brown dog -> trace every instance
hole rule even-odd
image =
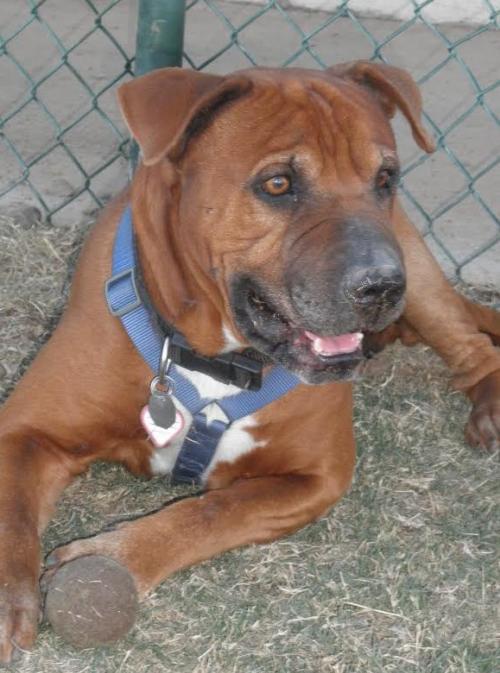
[[[500,337],[500,316],[468,302],[454,292],[395,199],[398,161],[389,119],[398,107],[410,124],[416,142],[428,152],[434,148],[420,121],[421,97],[409,74],[392,67],[357,61],[324,72],[301,70],[248,70],[225,78],[178,70],[158,71],[120,87],[121,109],[144,157],[130,188],[108,208],[87,241],[76,274],[69,306],[58,328],[2,410],[0,418],[0,523],[3,543],[0,550],[0,662],[9,662],[17,649],[33,645],[38,617],[39,537],[63,488],[95,459],[123,462],[135,475],[170,470],[180,442],[157,451],[138,420],[148,398],[152,372],[106,305],[103,288],[110,271],[115,230],[127,204],[131,204],[143,288],[160,319],[179,330],[198,353],[210,356],[251,347],[250,359],[278,363],[301,378],[299,386],[250,416],[236,422],[225,432],[203,477],[206,495],[179,501],[158,512],[89,539],[76,541],[52,554],[52,568],[84,554],[103,554],[126,566],[142,596],[174,571],[243,544],[271,541],[312,521],[335,503],[349,488],[355,461],[351,385],[365,353],[399,337],[409,343],[420,339],[433,347],[451,367],[455,384],[469,395],[474,405],[466,432],[471,442],[486,448],[498,448],[500,429],[500,356],[491,342]],[[230,388],[194,371],[185,374],[204,396],[225,396]],[[192,417],[185,411],[186,432]]]

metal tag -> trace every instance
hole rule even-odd
[[[174,386],[174,382],[168,374],[172,362],[169,356],[170,343],[167,337],[164,342],[159,366],[158,375],[151,381],[150,388],[150,395],[148,405],[148,410],[154,424],[164,429],[170,428],[176,422],[176,408],[172,397]]]
[[[166,429],[173,425],[176,419],[176,408],[171,395],[170,391],[164,391],[155,386],[151,392],[148,405],[149,412],[154,423],[162,428]]]
[[[146,405],[142,410],[140,417],[142,425],[147,433],[149,439],[156,448],[159,449],[165,448],[184,428],[184,419],[181,413],[177,411],[174,423],[167,429],[155,424]]]

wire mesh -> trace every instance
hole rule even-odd
[[[481,58],[485,49],[498,54],[500,10],[489,0],[482,0],[485,10],[480,24],[465,26],[432,23],[426,11],[435,0],[403,0],[412,10],[407,20],[387,21],[363,17],[352,11],[350,0],[331,1],[328,12],[299,11],[283,0],[264,0],[259,4],[244,4],[220,0],[186,0],[185,67],[222,73],[252,65],[293,66],[323,68],[333,63],[358,58],[370,58],[407,67],[421,86],[426,104],[424,116],[437,141],[438,151],[434,156],[422,155],[402,134],[398,141],[405,166],[401,188],[405,205],[446,270],[473,283],[500,285],[500,222],[498,209],[500,80],[497,67]],[[18,188],[28,189],[50,219],[85,194],[98,206],[106,199],[110,183],[99,179],[114,167],[112,185],[118,183],[117,173],[126,176],[127,137],[111,94],[116,84],[132,74],[136,3],[131,0],[34,0],[4,0],[16,8],[0,35],[0,78],[12,84],[0,105],[0,150],[7,159],[0,173],[0,203]],[[67,193],[53,197],[46,181],[51,171],[43,167],[50,161],[63,161],[72,177]],[[62,116],[56,111],[60,104],[46,92],[54,80],[67,80],[69,89],[78,88],[77,104]],[[16,121],[24,114],[33,117],[33,124],[47,125],[44,142],[33,148],[25,125],[16,131]],[[91,118],[91,134],[98,123],[102,140],[98,156],[88,156],[85,128]],[[26,39],[40,41],[40,55],[51,49],[50,57],[25,61],[23,47]],[[81,54],[90,51],[101,54],[100,61],[92,70]],[[60,19],[70,11],[79,18],[73,22]]]
[[[61,36],[57,30],[57,18],[52,21],[48,17],[57,10],[57,3],[40,0],[25,0],[23,8],[18,5],[8,33],[0,32],[0,73],[5,84],[15,78],[19,89],[9,96],[4,93],[0,119],[0,136],[3,166],[0,199],[20,185],[27,186],[49,219],[85,192],[90,196],[98,207],[104,202],[93,186],[94,179],[125,154],[128,139],[115,114],[109,113],[101,103],[109,91],[126,75],[132,75],[132,60],[106,23],[107,16],[122,0],[103,1],[80,0],[78,10],[82,20],[76,21],[74,32]],[[99,118],[110,137],[111,152],[107,152],[105,158],[89,164],[81,151],[82,140],[72,143],[72,132],[83,128],[90,116]],[[76,183],[56,202],[37,186],[37,176],[51,160],[62,161],[68,171],[77,174]],[[98,75],[89,77],[78,64],[82,52],[104,43],[114,51],[114,59],[119,64],[115,73],[103,82]],[[33,150],[25,132],[31,125],[47,126],[41,146]],[[69,112],[51,93],[51,86],[57,82],[59,95],[75,96],[76,103]],[[37,41],[39,49],[28,65],[24,64],[26,40]],[[26,120],[22,127],[17,127],[16,122],[25,113]]]

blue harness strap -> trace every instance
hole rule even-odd
[[[185,439],[172,473],[175,483],[199,483],[201,476],[211,461],[221,437],[227,429],[228,423],[217,419],[208,424],[205,413],[199,412],[193,416],[192,425]]]
[[[256,391],[244,391],[219,399],[202,399],[196,388],[182,373],[182,368],[172,363],[168,374],[174,380],[174,395],[193,416],[193,422],[182,446],[172,473],[175,482],[200,483],[201,476],[211,461],[222,435],[234,421],[249,415],[284,395],[298,385],[300,379],[280,366],[273,366],[263,380],[261,388]],[[165,337],[159,326],[154,313],[142,299],[137,282],[137,256],[135,246],[131,208],[127,206],[120,220],[115,238],[112,255],[112,274],[105,284],[105,296],[111,314],[118,317],[132,342],[155,375],[158,371]],[[227,416],[227,422],[218,420],[209,423],[202,409],[215,402]]]
[[[133,237],[133,230],[131,210],[129,206],[124,212],[120,221],[115,238],[112,256],[112,275],[105,284],[105,294],[109,310],[112,315],[119,317],[131,341],[153,371],[157,372],[159,367],[162,349],[162,341],[159,332],[154,323],[153,317],[142,301],[137,286],[137,268],[135,247]]]

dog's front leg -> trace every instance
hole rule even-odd
[[[39,613],[39,600],[38,583],[40,567],[39,535],[45,526],[59,494],[71,479],[71,475],[66,464],[59,456],[57,449],[49,439],[29,428],[22,428],[0,436],[0,472],[1,478],[0,501],[0,529],[1,533],[0,558],[0,665],[8,663],[24,650],[31,648],[36,636]]]
[[[352,469],[344,473],[331,477],[315,475],[297,475],[272,476],[238,480],[228,487],[208,492],[196,498],[189,498],[172,504],[160,511],[132,522],[122,524],[116,529],[85,540],[78,540],[55,551],[48,560],[52,573],[58,566],[78,557],[93,554],[109,556],[125,566],[132,576],[141,597],[174,572],[202,561],[228,550],[248,544],[268,542],[294,531],[320,516],[343,495],[351,481]]]
[[[453,289],[436,262],[416,228],[408,219],[400,205],[396,203],[393,221],[397,240],[403,251],[407,274],[407,304],[402,321],[407,333],[429,345],[442,357],[451,370],[455,387],[466,392],[474,405],[466,430],[467,437],[471,443],[493,450],[500,446],[500,351],[492,344],[500,332],[500,314],[477,306],[472,310],[471,303],[466,301]]]

